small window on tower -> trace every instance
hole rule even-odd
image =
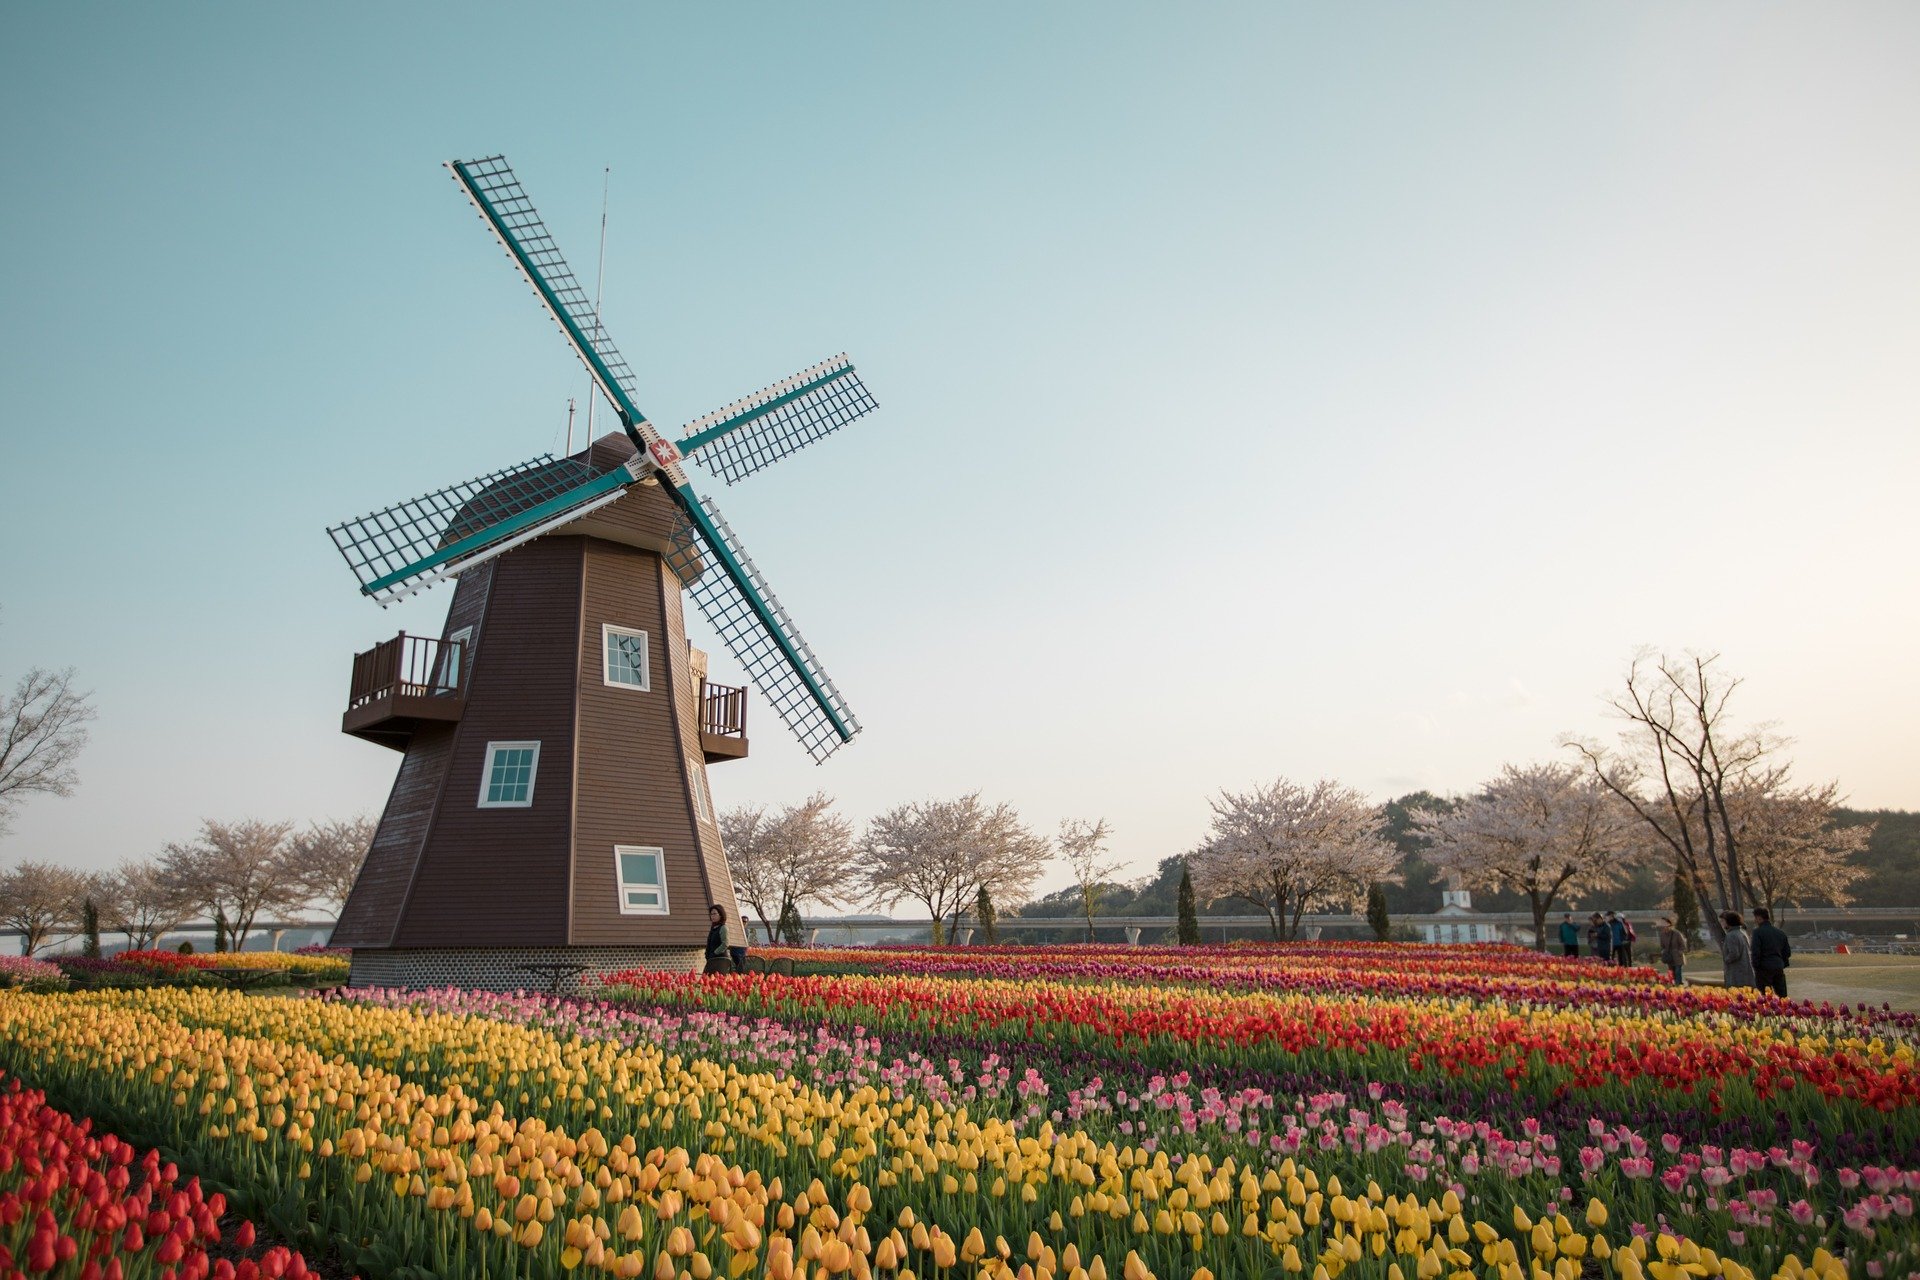
[[[668,910],[667,895],[663,871],[663,850],[657,847],[615,846],[616,867],[621,914],[666,914]]]
[[[711,823],[713,819],[710,796],[704,766],[697,758],[689,762],[689,768],[692,775],[694,795],[698,817],[703,821]]]
[[[488,742],[482,773],[478,805],[482,807],[531,807],[540,744],[536,741],[522,742]]]
[[[647,632],[605,624],[603,628],[604,663],[604,680],[607,685],[632,688],[644,691],[650,689]]]

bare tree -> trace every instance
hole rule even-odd
[[[1618,747],[1611,750],[1590,741],[1570,737],[1565,744],[1578,752],[1595,779],[1628,805],[1656,846],[1668,849],[1702,901],[1710,903],[1709,926],[1716,940],[1724,935],[1720,912],[1742,910],[1748,883],[1739,831],[1731,811],[1732,795],[1763,780],[1785,743],[1766,725],[1741,730],[1734,724],[1727,708],[1741,681],[1718,668],[1719,655],[1669,655],[1642,648],[1631,660],[1623,693],[1606,701],[1610,711],[1626,722]]]
[[[820,792],[770,815],[762,807],[742,806],[721,814],[720,829],[736,889],[757,915],[771,940],[776,939],[779,923],[802,903],[810,901],[828,905],[852,901],[858,891],[852,869],[854,846],[851,824],[831,811],[834,801]]]
[[[69,795],[78,782],[73,762],[89,738],[86,725],[96,714],[88,704],[89,693],[73,689],[74,672],[33,668],[20,678],[11,695],[0,699],[0,833],[6,832],[12,811],[29,796],[37,794]]]
[[[78,928],[83,901],[90,887],[90,878],[78,870],[45,861],[27,859],[0,876],[0,922],[21,932],[23,954],[30,956],[45,945],[70,938]]]
[[[1546,950],[1546,916],[1558,898],[1595,891],[1618,883],[1637,861],[1646,844],[1632,813],[1600,782],[1570,763],[1522,766],[1508,766],[1480,792],[1444,811],[1430,808],[1413,810],[1413,830],[1431,843],[1425,857],[1469,883],[1512,890],[1527,896],[1532,912],[1537,949]]]
[[[152,859],[124,861],[112,874],[100,878],[95,887],[103,922],[111,929],[127,933],[130,949],[150,949],[167,933],[177,928],[190,918],[196,906],[168,882],[159,863]]]
[[[908,899],[925,906],[933,922],[933,941],[943,942],[949,916],[956,927],[985,887],[1003,907],[1025,902],[1050,852],[1048,842],[1026,828],[1010,805],[986,806],[974,792],[951,801],[928,801],[898,806],[872,819],[861,842],[863,895],[883,907]]]
[[[308,901],[338,913],[344,906],[367,855],[377,828],[376,821],[361,814],[353,818],[312,823],[308,829],[290,838],[289,853],[298,869],[301,886]]]
[[[254,820],[227,823],[205,820],[198,840],[191,844],[168,844],[163,859],[164,880],[189,901],[211,913],[223,913],[230,925],[233,949],[241,950],[260,912],[299,907],[307,897],[301,870],[291,850],[292,822],[267,823]]]
[[[1083,910],[1087,925],[1087,941],[1094,941],[1094,919],[1099,897],[1110,878],[1125,865],[1119,860],[1108,860],[1106,845],[1110,832],[1105,820],[1068,819],[1061,822],[1056,844],[1061,856],[1068,864],[1074,875],[1080,891]]]
[[[1843,906],[1852,900],[1850,886],[1867,873],[1853,859],[1866,848],[1875,824],[1836,827],[1831,819],[1839,801],[1838,783],[1798,788],[1786,786],[1786,769],[1781,767],[1730,793],[1728,808],[1742,853],[1744,887],[1747,899],[1772,911],[1780,904],[1822,901]]]
[[[1188,859],[1196,886],[1203,899],[1234,898],[1255,905],[1268,915],[1275,939],[1293,939],[1310,903],[1349,904],[1363,898],[1371,881],[1397,882],[1398,852],[1385,836],[1383,818],[1359,791],[1325,779],[1305,788],[1284,778],[1244,793],[1223,792],[1212,803],[1214,820],[1207,840]]]

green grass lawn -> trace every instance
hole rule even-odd
[[[1896,1010],[1920,1012],[1920,956],[1804,953],[1795,955],[1787,972],[1788,992],[1795,998],[1848,1003],[1888,1004]],[[1688,958],[1687,975],[1689,981],[1718,985],[1721,970],[1716,956],[1704,952]]]

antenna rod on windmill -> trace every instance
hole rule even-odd
[[[572,452],[572,435],[575,410],[575,398],[569,397],[566,429],[566,447],[564,456],[570,456]]]
[[[610,166],[603,169],[603,202],[594,304],[595,327],[600,331],[600,336],[604,336],[604,325],[601,319],[602,294],[607,226],[608,195],[610,187]],[[587,436],[590,447],[593,440],[593,421],[595,402],[593,381],[590,374],[588,392]]]

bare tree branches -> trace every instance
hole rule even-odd
[[[295,825],[291,822],[268,823],[252,820],[230,823],[205,820],[199,840],[191,844],[168,844],[163,861],[163,878],[177,893],[209,913],[222,912],[230,923],[235,949],[242,948],[260,912],[301,906],[308,893],[289,839]]]
[[[1578,766],[1548,764],[1519,767],[1509,765],[1479,793],[1446,810],[1418,809],[1412,814],[1414,830],[1429,840],[1428,860],[1472,883],[1525,893],[1532,909],[1537,949],[1546,950],[1545,917],[1558,897],[1585,893],[1617,883],[1633,866],[1644,843],[1633,814],[1606,786]]]
[[[1050,851],[1048,841],[1026,829],[1010,805],[985,806],[976,792],[951,801],[929,801],[898,806],[872,819],[859,847],[864,861],[860,879],[865,897],[884,907],[909,899],[925,906],[934,923],[934,942],[941,942],[949,915],[956,926],[984,886],[1002,906],[1024,902]]]
[[[780,921],[801,903],[811,901],[829,905],[853,901],[859,889],[852,868],[854,848],[851,824],[832,811],[833,799],[817,793],[770,816],[764,808],[743,806],[722,813],[719,825],[736,889],[758,917],[772,940]]]
[[[73,689],[73,670],[55,671],[35,667],[20,678],[12,694],[0,700],[0,833],[6,832],[11,812],[28,797],[36,794],[69,795],[78,782],[73,762],[88,740],[87,722],[94,718],[95,712],[88,704],[89,693]]]
[[[1189,860],[1195,883],[1203,899],[1235,898],[1260,907],[1269,917],[1276,940],[1296,936],[1300,920],[1311,902],[1351,903],[1364,896],[1371,881],[1397,882],[1398,852],[1386,838],[1380,813],[1356,790],[1324,778],[1307,788],[1283,778],[1245,793],[1222,792],[1212,803],[1214,819],[1208,838]]]
[[[31,956],[43,946],[70,938],[78,928],[82,903],[91,885],[88,877],[77,870],[44,861],[26,859],[0,877],[0,922],[21,932],[23,954]]]
[[[1833,788],[1794,793],[1786,787],[1788,765],[1779,757],[1786,743],[1768,724],[1745,729],[1733,725],[1728,706],[1741,682],[1718,667],[1718,655],[1668,655],[1642,649],[1631,661],[1624,691],[1606,704],[1626,724],[1617,749],[1569,738],[1594,779],[1634,812],[1648,840],[1669,853],[1700,899],[1712,906],[1708,922],[1715,938],[1722,937],[1721,912],[1738,911],[1766,885],[1784,897],[1787,879],[1824,883],[1824,888],[1795,890],[1798,894],[1845,892],[1852,837],[1830,836],[1825,854],[1813,855],[1807,816],[1819,807],[1813,795]],[[1790,837],[1782,833],[1781,822],[1801,834]],[[1768,860],[1763,874],[1753,864],[1756,859]]]
[[[1080,891],[1087,928],[1087,941],[1094,939],[1094,919],[1100,893],[1108,880],[1125,864],[1119,860],[1108,860],[1106,846],[1110,833],[1104,818],[1091,821],[1080,819],[1062,820],[1056,844],[1060,854],[1072,870]]]
[[[369,851],[377,826],[372,818],[361,815],[347,819],[312,823],[307,830],[290,838],[289,852],[306,899],[337,914],[343,907]]]

